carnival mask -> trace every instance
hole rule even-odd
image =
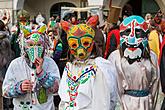
[[[24,44],[25,52],[26,52],[28,56],[30,61],[34,63],[36,58],[38,57],[42,57],[44,49],[44,39],[42,33],[45,32],[46,26],[44,26],[46,25],[42,26],[38,29],[40,30],[34,31],[30,30],[26,29],[27,28],[22,29],[24,33]]]
[[[120,28],[120,45],[124,54],[124,58],[125,57],[129,59],[137,59],[142,57],[142,54],[145,47],[146,49],[147,43],[148,45],[148,41],[147,37],[148,31],[147,24],[143,18],[139,16],[130,16],[130,17],[123,19],[125,20],[121,23]]]
[[[98,16],[94,16],[92,17],[88,20],[87,24],[83,24],[73,25],[65,21],[62,21],[61,24],[62,28],[64,29],[67,34],[67,38],[70,49],[71,54],[77,59],[79,60],[83,60],[87,59],[90,55],[92,51],[94,42],[93,39],[95,35],[95,33],[93,29],[92,30],[91,26],[95,26],[97,24],[98,20]]]

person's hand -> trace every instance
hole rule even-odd
[[[24,80],[21,85],[21,89],[23,92],[27,92],[32,90],[33,84],[29,81],[31,80]]]
[[[42,58],[36,58],[35,62],[36,70],[36,74],[40,74],[43,70],[42,67],[44,59]]]

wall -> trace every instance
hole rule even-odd
[[[46,16],[46,20],[48,20],[50,16],[50,10],[52,6],[56,3],[61,2],[68,2],[68,0],[25,0],[24,5],[24,9],[30,12],[30,13],[32,17],[36,16],[39,12],[45,16]],[[79,7],[80,5],[80,0],[70,0],[69,2],[74,4],[75,6]]]
[[[155,0],[161,9],[163,13],[164,12],[165,14],[165,0]]]
[[[9,11],[10,15],[10,20],[9,29],[12,25],[13,21],[13,11],[12,13],[13,5],[13,0],[0,0],[0,20],[2,17],[4,12],[7,12],[8,13]]]
[[[12,1],[14,0],[0,0],[0,9],[12,9],[13,5],[12,7],[13,2]]]
[[[38,13],[39,12],[40,12],[46,16],[46,18],[47,20],[50,16],[50,10],[51,6],[55,4],[55,3],[62,2],[66,2],[70,1],[69,2],[74,4],[78,7],[80,7],[80,0],[0,0],[0,9],[5,9],[3,8],[7,9],[5,8],[11,9],[13,8],[14,9],[16,10],[24,8],[25,10],[29,11],[32,16],[36,16]],[[115,6],[123,7],[129,0],[112,0],[112,5]],[[148,4],[149,1],[150,3],[150,0],[141,0],[143,1],[142,8],[143,8],[142,10],[142,14],[150,11],[150,7],[151,8]],[[162,12],[165,12],[165,0],[153,0],[156,1],[160,8],[161,8]],[[105,6],[105,10],[109,10],[109,0],[105,0],[107,5]],[[156,7],[153,4],[152,9]],[[14,8],[14,4],[15,4],[15,8]],[[147,2],[147,3],[144,2],[148,1]],[[148,9],[149,11],[147,11]],[[149,8],[146,8],[147,7]]]
[[[156,12],[160,9],[158,5],[155,0],[142,0],[142,16],[144,17],[146,13],[150,13],[154,15],[155,15]]]

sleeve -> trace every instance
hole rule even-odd
[[[95,44],[98,49],[97,51],[99,52],[100,56],[103,56],[104,52],[104,45],[105,47],[104,42],[104,36],[102,32],[98,29],[96,29],[95,31],[95,35],[96,34],[94,38]]]
[[[46,89],[50,89],[48,90],[52,92],[57,92],[59,84],[60,77],[59,72],[59,70],[56,64],[53,60],[54,59],[48,58],[44,58],[43,70],[38,76],[37,74],[38,80],[42,86],[46,88]]]
[[[116,37],[114,33],[113,33],[109,35],[107,39],[106,48],[104,56],[105,59],[107,59],[111,52],[114,52],[112,51],[116,50],[117,46],[117,42]]]
[[[100,80],[104,81],[101,83],[104,85],[98,85],[100,86],[96,85],[100,88],[96,91],[100,94],[101,92],[98,91],[98,90],[103,91],[101,90],[105,90],[105,91],[103,99],[106,99],[102,102],[108,101],[106,102],[109,106],[110,107],[106,106],[108,107],[107,110],[114,110],[116,106],[118,97],[117,81],[116,71],[115,73],[114,68],[111,68],[110,64],[111,66],[111,63],[110,62],[104,59],[105,60],[99,61],[101,60],[96,60],[97,63],[95,64],[98,64],[100,69],[101,69],[102,73],[102,74],[103,75],[99,75],[97,74],[101,74],[101,73],[96,74],[98,75],[99,76],[96,76],[100,78],[98,79],[103,78]]]
[[[107,59],[109,51],[110,45],[110,36],[111,38],[110,34],[111,35],[109,31],[108,36],[106,41],[106,45],[104,54],[104,58]]]
[[[62,43],[60,41],[57,45],[53,55],[53,60],[56,62],[58,62],[59,58],[60,59],[62,52]]]
[[[103,109],[105,110],[109,110],[111,108],[110,101],[110,94],[109,94],[110,92],[104,76],[102,72],[97,69],[96,76],[93,86],[92,93],[93,98],[92,99],[93,104],[92,106],[93,110],[97,110],[97,109],[99,110]]]
[[[165,65],[164,67],[165,63],[165,45],[162,50],[162,55],[160,61],[160,76],[162,89],[162,91],[165,95]]]
[[[67,71],[66,66],[65,66],[62,77],[60,81],[60,83],[58,93],[60,97],[61,100],[59,106],[59,110],[64,110],[65,106],[65,103],[68,103],[70,101],[70,97],[67,91],[68,87],[66,80],[67,80]],[[70,63],[68,62],[66,65],[67,65]]]
[[[21,96],[26,94],[26,92],[24,92],[21,90],[21,86],[22,82],[23,81],[17,82],[14,74],[15,74],[13,70],[13,67],[16,65],[13,63],[12,62],[9,66],[7,71],[6,74],[3,84],[2,88],[3,94],[4,97],[8,97],[12,98]]]
[[[151,73],[152,77],[150,85],[150,90],[153,102],[153,106],[155,109],[155,107],[160,105],[157,100],[158,100],[158,96],[160,93],[160,73],[159,69],[158,62],[156,54],[155,55],[152,51],[151,54],[151,60],[153,64],[152,63]]]
[[[121,57],[119,51],[120,50],[117,50],[113,52],[109,55],[108,60],[110,61],[109,68],[111,70],[112,74],[116,75],[116,86],[115,84],[116,89],[112,90],[112,91],[116,94],[111,96],[115,96],[115,99],[117,100],[113,101],[114,103],[116,101],[115,110],[118,109],[116,110],[120,109],[118,110],[122,109],[121,106],[121,102],[122,104],[121,99],[122,95],[124,92],[124,90],[122,84],[122,79],[124,79],[122,74],[120,74],[117,70],[116,65],[118,65],[117,61],[121,59]]]
[[[152,51],[156,53],[156,54],[158,58],[160,53],[159,42],[159,37],[156,31],[152,31],[149,36],[148,40],[149,46]]]

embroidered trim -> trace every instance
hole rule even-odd
[[[43,68],[38,74],[36,71],[37,76],[40,77],[43,73]],[[42,74],[41,75],[41,73],[42,73]]]
[[[77,91],[80,85],[85,83],[91,78],[95,78],[96,76],[96,65],[94,65],[87,67],[84,69],[79,73],[78,72],[78,77],[77,79],[75,75],[74,77],[69,69],[69,67],[67,64],[64,70],[67,72],[67,79],[66,81],[68,85],[69,89],[66,91],[69,93],[70,99],[69,103],[67,107],[65,109],[69,108],[73,108],[76,107],[76,103],[75,100],[78,94],[78,91]]]
[[[52,87],[53,86],[56,79],[54,76],[50,76],[47,72],[43,71],[38,77],[38,81],[46,88]],[[42,74],[42,75],[41,76],[41,74]],[[39,76],[40,76],[40,77],[39,78]]]
[[[21,82],[18,82],[14,85],[13,86],[9,86],[9,87],[5,94],[3,95],[10,97],[16,97],[20,95],[25,95],[26,93],[27,92],[23,92],[21,89],[21,85],[23,81],[19,81]]]

